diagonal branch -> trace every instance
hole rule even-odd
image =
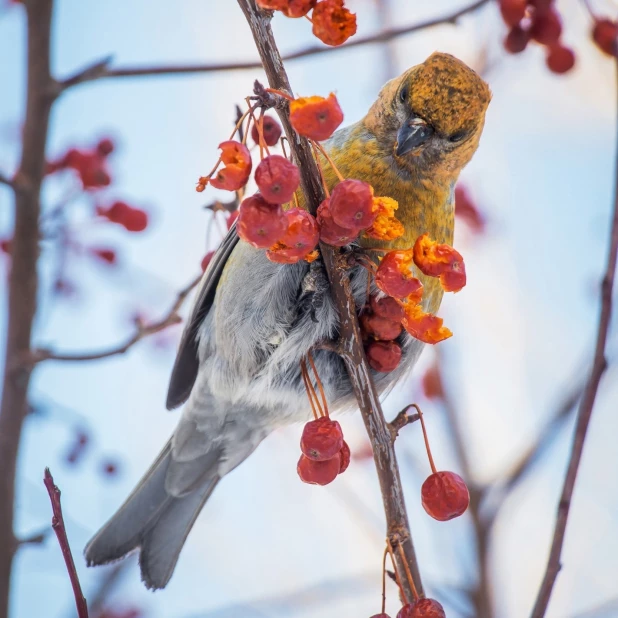
[[[59,353],[43,349],[35,350],[32,355],[32,361],[36,363],[47,360],[79,362],[102,359],[126,353],[134,345],[146,337],[162,331],[172,325],[180,323],[182,320],[178,312],[189,293],[198,285],[202,278],[201,274],[178,293],[176,300],[167,313],[162,319],[149,325],[139,326],[137,330],[128,340],[123,343],[105,350],[87,353]]]
[[[398,569],[403,573],[410,568],[417,590],[422,594],[422,583],[410,531],[400,476],[390,429],[385,419],[364,353],[345,257],[333,247],[320,243],[320,251],[329,277],[331,293],[339,314],[340,335],[343,352],[342,356],[371,442],[384,505],[387,527],[387,537],[393,546],[402,545],[404,559],[396,552]],[[270,87],[279,91],[292,92],[290,84],[270,26],[270,14],[256,9],[255,0],[237,0],[247,20],[257,46]],[[301,172],[301,185],[309,210],[314,213],[324,196],[319,173],[307,139],[294,133],[289,121],[288,106],[278,111],[296,161]],[[411,587],[405,582],[406,594],[412,599]]]
[[[569,462],[558,506],[557,518],[549,557],[545,574],[530,618],[541,618],[545,616],[555,581],[561,567],[560,560],[574,488],[581,459],[586,435],[600,382],[607,366],[605,350],[612,309],[612,294],[618,255],[618,138],[617,141],[615,195],[606,270],[601,287],[601,308],[592,369],[580,403]],[[616,64],[618,85],[618,58]]]
[[[217,72],[224,72],[261,69],[263,65],[261,61],[251,61],[214,64],[215,63],[170,66],[130,67],[113,69],[109,68],[110,58],[106,58],[92,65],[59,83],[60,90],[65,90],[73,86],[98,79],[152,76],[165,76]],[[405,26],[385,29],[375,34],[362,37],[355,37],[343,46],[333,47],[318,45],[311,46],[283,56],[283,61],[293,61],[311,56],[334,53],[356,47],[380,43],[385,43],[406,35],[443,24],[455,24],[459,18],[475,11],[488,4],[491,0],[475,0],[474,2],[449,14]]]

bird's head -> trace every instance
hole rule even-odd
[[[402,75],[386,84],[364,120],[365,126],[375,135],[383,150],[392,155],[396,165],[413,173],[423,170],[456,175],[470,160],[477,147],[483,127],[485,115],[491,96],[488,86],[473,70],[456,58],[448,54],[435,52],[425,62],[410,69]]]

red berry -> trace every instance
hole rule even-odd
[[[348,445],[344,440],[343,446],[340,452],[340,465],[339,474],[343,473],[348,467],[350,463],[351,457],[351,452]]]
[[[283,204],[289,202],[298,188],[300,180],[300,173],[298,167],[293,163],[282,156],[278,155],[270,155],[263,159],[258,166],[255,172],[255,180],[258,187],[263,198],[267,201],[274,204]]]
[[[131,207],[123,201],[118,201],[113,203],[111,207],[106,210],[100,207],[97,207],[97,214],[98,214],[107,218],[111,221],[117,223],[121,223],[124,219],[128,211],[130,211]]]
[[[148,222],[148,214],[144,211],[140,209],[130,208],[125,214],[123,219],[119,222],[130,232],[140,232],[146,229]]]
[[[562,26],[560,17],[556,11],[552,10],[535,16],[530,27],[530,36],[539,43],[546,45],[551,45],[558,42],[562,32]]]
[[[369,365],[378,372],[389,372],[393,370],[399,365],[402,356],[401,348],[395,341],[373,341],[366,347],[366,354]]]
[[[263,138],[267,146],[273,146],[277,144],[281,136],[282,132],[280,124],[273,118],[269,116],[264,116],[262,120]],[[251,129],[251,136],[254,142],[257,144],[259,143],[259,136],[256,122],[255,124],[254,122]]]
[[[361,327],[364,333],[378,340],[388,341],[396,339],[401,333],[403,328],[400,322],[399,322],[370,313],[365,312],[361,315],[360,320]]]
[[[330,483],[338,476],[341,465],[339,452],[334,457],[325,461],[316,461],[309,458],[304,455],[301,456],[297,465],[297,472],[302,481],[309,484],[326,485]]]
[[[553,47],[549,48],[549,52],[546,58],[546,63],[551,72],[559,74],[565,73],[571,70],[575,63],[575,54],[571,49],[558,45]]]
[[[105,475],[109,476],[113,476],[117,473],[118,469],[117,464],[112,461],[108,461],[103,463],[102,467],[102,471]]]
[[[237,190],[246,184],[250,174],[252,166],[251,156],[247,147],[239,142],[232,140],[228,140],[218,145],[221,150],[221,160],[226,167],[218,170],[215,176],[210,179],[210,184],[216,188],[233,191]]]
[[[424,375],[421,381],[421,384],[425,397],[429,399],[440,399],[444,397],[444,391],[440,371],[438,366],[435,362],[427,371]]]
[[[340,45],[345,42],[348,38],[356,33],[357,28],[356,19],[356,15],[350,12],[344,5],[344,0],[322,0],[315,5],[311,19],[313,24],[312,31],[314,35],[327,45],[336,46]]]
[[[391,320],[399,322],[404,318],[404,313],[403,309],[396,299],[389,296],[386,296],[378,299],[374,294],[370,298],[370,305],[373,312],[378,316],[390,319]]]
[[[504,46],[507,51],[512,54],[516,54],[524,51],[530,39],[530,33],[519,26],[515,26],[511,28],[504,41]]]
[[[287,232],[287,220],[280,205],[267,202],[261,195],[256,194],[244,199],[240,206],[237,222],[237,230],[239,237],[257,248],[265,249],[270,247]]]
[[[269,10],[282,10],[287,7],[290,0],[255,0],[258,7]]]
[[[342,449],[344,444],[342,431],[338,422],[330,420],[327,416],[306,423],[301,438],[300,445],[302,453],[307,457],[316,461],[326,461],[336,456]]]
[[[285,8],[281,9],[284,14],[288,17],[293,18],[299,18],[305,16],[316,4],[317,0],[288,0],[288,4]]]
[[[439,521],[447,521],[463,514],[468,507],[470,498],[468,489],[463,479],[454,472],[442,471],[431,474],[424,482],[421,491],[422,504],[426,512],[433,518]]]
[[[104,138],[99,141],[96,148],[98,154],[104,157],[110,154],[114,149],[114,145],[113,141],[109,138]]]
[[[390,616],[388,614],[384,613],[381,613],[374,615],[371,617],[369,618],[390,618]]]
[[[537,14],[547,11],[550,9],[554,1],[555,0],[528,0],[528,3],[535,8]]]
[[[405,604],[399,611],[396,617],[397,618],[412,618],[413,604]]]
[[[2,239],[4,240],[0,240],[0,252],[6,253],[7,254],[11,254],[12,239]]]
[[[319,240],[319,234],[317,222],[311,214],[302,209],[294,208],[285,212],[285,217],[287,221],[287,231],[267,253],[267,257],[272,261],[279,263],[295,263],[305,258],[308,254],[314,250]]]
[[[395,250],[386,254],[380,263],[376,271],[375,280],[377,287],[387,295],[397,298],[407,298],[413,303],[419,303],[422,297],[423,286],[419,279],[415,278],[412,273],[411,268],[413,260],[413,250]]]
[[[527,0],[500,0],[500,9],[503,19],[508,26],[512,27],[518,25],[519,23],[525,16]]]
[[[117,257],[116,253],[113,249],[96,248],[92,248],[91,253],[102,261],[112,265],[116,263]]]
[[[599,19],[595,21],[592,33],[592,37],[597,46],[605,53],[611,56],[618,56],[618,22],[614,22],[608,19]]]
[[[337,184],[331,194],[329,208],[335,223],[343,228],[359,230],[368,228],[373,224],[378,214],[373,211],[373,190],[369,184],[358,180],[348,179]]]
[[[409,614],[409,618],[447,618],[443,607],[437,600],[426,598],[417,600],[413,605],[411,613]]]
[[[329,207],[330,199],[326,199],[320,205],[317,212],[317,219],[320,230],[320,239],[324,242],[331,245],[340,247],[345,246],[351,243],[358,237],[359,229],[350,229],[337,225],[334,221]]]
[[[206,272],[205,271],[215,253],[214,251],[209,251],[204,257],[201,262],[201,266],[202,272]]]

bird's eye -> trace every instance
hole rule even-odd
[[[466,135],[466,131],[460,131],[453,134],[449,137],[449,141],[455,143],[460,141],[464,139]]]
[[[409,88],[405,87],[400,91],[400,101],[403,103],[405,103],[408,97],[408,89]]]

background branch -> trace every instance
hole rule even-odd
[[[320,243],[320,250],[329,279],[331,292],[339,314],[340,337],[344,352],[342,356],[371,442],[384,505],[387,527],[387,535],[394,546],[399,544],[403,547],[405,559],[411,571],[418,591],[422,594],[423,589],[409,526],[401,481],[390,430],[384,416],[365,356],[356,315],[356,308],[350,285],[347,266],[340,253],[330,246]],[[270,16],[256,8],[255,0],[237,0],[248,22],[261,58],[271,88],[292,93],[291,87],[270,27]],[[289,122],[287,106],[278,111],[296,161],[301,172],[301,187],[305,195],[309,210],[314,213],[324,197],[318,170],[307,140],[303,136],[296,135]],[[404,573],[404,561],[396,551],[399,572]],[[405,585],[408,598],[414,598],[406,581]]]
[[[546,612],[556,578],[561,567],[560,560],[573,493],[587,432],[600,382],[607,366],[605,350],[612,309],[612,295],[618,252],[618,135],[616,145],[616,170],[614,203],[606,270],[603,279],[601,289],[601,308],[592,369],[585,388],[578,412],[572,447],[565,479],[558,506],[557,518],[548,561],[545,574],[530,618],[542,618]],[[618,58],[616,64],[618,86]],[[616,128],[618,132],[618,118]]]

